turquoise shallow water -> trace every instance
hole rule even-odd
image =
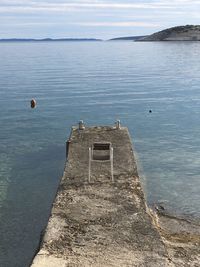
[[[7,267],[23,267],[28,266],[38,244],[40,233],[46,224],[58,183],[63,171],[65,159],[65,141],[70,131],[70,127],[82,119],[89,125],[101,125],[113,124],[116,119],[120,119],[123,125],[128,126],[133,139],[138,158],[143,184],[149,204],[161,203],[170,211],[186,216],[200,217],[200,175],[199,171],[200,161],[200,74],[200,44],[195,42],[169,43],[100,42],[96,43],[80,43],[76,42],[54,43],[0,43],[0,50],[0,199],[0,266]],[[29,101],[34,97],[37,101],[37,109],[31,110]]]

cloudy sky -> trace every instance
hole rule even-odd
[[[200,0],[122,0],[0,0],[0,38],[39,38],[50,37],[54,38],[67,37],[87,37],[108,39],[109,38],[121,36],[142,35],[149,34],[165,28],[178,25],[195,24],[200,24]]]

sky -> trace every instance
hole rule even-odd
[[[179,25],[194,24],[200,24],[200,0],[173,0],[169,1],[165,0],[98,0],[0,0],[0,38],[44,38],[48,37],[53,38],[96,38],[107,39],[115,37],[126,36],[147,35],[163,29]]]

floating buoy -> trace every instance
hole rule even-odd
[[[152,110],[149,110],[149,113],[152,113]]]
[[[36,106],[36,101],[37,100],[33,99],[31,101],[30,100],[31,108],[35,108]]]

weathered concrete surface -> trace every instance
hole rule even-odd
[[[53,206],[52,211],[39,252],[36,256],[31,267],[38,267],[95,266],[99,267],[116,266],[124,267],[129,266],[161,267],[168,266],[174,266],[170,261],[164,244],[156,228],[151,222],[151,218],[146,211],[146,206],[137,171],[131,143],[127,128],[122,128],[118,130],[111,127],[93,127],[80,131],[75,128],[72,132],[70,140],[68,159],[63,177]],[[109,162],[99,163],[101,162],[92,162],[92,175],[90,185],[88,182],[88,148],[94,142],[99,142],[102,141],[111,142],[114,149],[114,176],[115,182],[111,183],[110,167]]]
[[[155,211],[151,210],[152,217],[155,225],[162,237],[164,243],[168,252],[169,257],[173,263],[177,267],[200,267],[200,222],[196,221],[182,217],[175,216],[168,213],[164,210],[160,211],[160,210]]]

